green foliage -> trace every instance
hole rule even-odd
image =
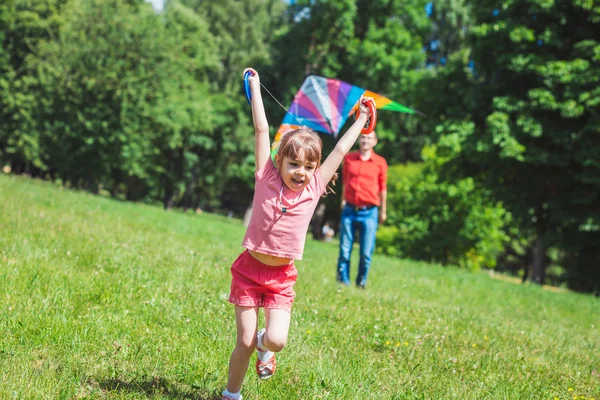
[[[229,178],[236,175],[252,147],[251,126],[246,113],[242,113],[243,98],[233,100],[222,94],[213,78],[221,71],[222,65],[216,53],[217,45],[205,19],[180,3],[170,2],[166,14],[156,15],[148,3],[113,1],[101,3],[72,0],[62,8],[47,6],[24,10],[16,6],[11,37],[31,37],[27,48],[14,38],[7,47],[14,60],[8,71],[3,100],[4,123],[0,127],[0,154],[5,162],[11,163],[15,172],[28,172],[61,180],[67,184],[95,191],[107,189],[113,195],[132,200],[161,201],[167,206],[180,205],[185,207],[218,206],[218,199]],[[46,10],[60,11],[60,17]],[[24,47],[35,51],[24,52]]]
[[[508,238],[504,231],[510,222],[510,216],[500,203],[494,203],[486,192],[476,187],[473,179],[468,178],[452,183],[441,181],[436,171],[436,158],[431,158],[423,165],[398,165],[390,168],[390,181],[388,187],[389,199],[388,228],[384,227],[378,234],[378,249],[386,254],[447,264],[454,264],[471,269],[494,268],[497,256],[501,253]],[[430,156],[435,154],[435,149],[428,149]]]
[[[30,91],[29,87],[36,84],[36,78],[28,74],[26,66],[28,60],[34,57],[40,44],[56,35],[62,23],[60,12],[66,0],[34,0],[30,1],[20,0],[9,0],[0,6],[0,77],[0,157],[4,162],[13,164],[13,170],[18,173],[30,173],[34,170],[43,166],[43,151],[40,147],[39,136],[34,126],[36,115],[32,109],[38,95],[35,91]]]
[[[272,36],[280,28],[285,7],[283,2],[272,0],[237,1],[231,0],[220,2],[197,0],[185,0],[180,3],[173,1],[167,2],[167,15],[184,10],[206,29],[211,36],[202,40],[185,25],[181,28],[189,37],[189,41],[216,62],[209,70],[198,67],[206,76],[205,81],[216,94],[211,96],[213,110],[210,116],[215,123],[210,135],[211,146],[195,152],[198,162],[183,169],[190,175],[185,188],[179,192],[180,204],[187,206],[192,198],[194,204],[211,209],[227,209],[241,214],[252,198],[254,163],[253,159],[254,147],[251,114],[242,91],[241,70],[250,65],[260,70],[263,82],[265,74],[261,67],[270,63]],[[202,61],[206,58],[199,55],[198,60]],[[232,191],[236,196],[231,199]]]
[[[208,131],[212,126],[207,87],[198,80],[197,71],[210,66],[210,59],[204,53],[189,62],[184,51],[185,39],[169,33],[166,26],[148,4],[130,5],[117,1],[99,4],[86,2],[73,4],[64,15],[66,23],[57,40],[39,47],[39,56],[30,66],[31,73],[39,76],[38,130],[47,152],[46,169],[77,186],[82,182],[93,188],[100,184],[109,187],[114,194],[123,183],[126,187],[126,198],[137,199],[145,197],[150,187],[162,188],[161,182],[168,180],[177,185],[184,180],[183,169],[189,157],[186,146],[195,134]],[[59,157],[65,151],[72,155],[67,158]]]
[[[388,1],[321,0],[317,1],[303,0],[292,6],[287,29],[280,32],[275,43],[277,50],[272,72],[273,81],[269,81],[269,88],[284,94],[284,102],[288,104],[307,74],[316,74],[339,79],[379,93],[408,106],[415,104],[417,90],[413,91],[424,73],[425,55],[422,49],[424,40],[430,28],[430,23],[424,11],[425,1],[408,2],[396,0]],[[417,117],[412,115],[381,111],[378,116],[377,133],[381,143],[377,150],[391,163],[419,160],[419,153],[428,136]]]
[[[445,65],[444,61],[447,62],[449,57],[464,50],[468,46],[467,37],[472,24],[471,11],[471,3],[467,0],[436,0],[431,2],[432,6],[432,12],[430,17],[432,24],[431,41],[426,43],[430,57],[427,64],[439,66]]]
[[[198,17],[205,21],[212,36],[211,40],[214,45],[212,50],[219,63],[220,68],[210,72],[210,79],[212,87],[221,91],[230,96],[243,96],[241,89],[241,71],[248,66],[253,66],[262,72],[261,66],[269,64],[272,52],[272,36],[280,29],[285,8],[284,2],[276,0],[224,0],[216,2],[209,0],[182,0],[181,3],[187,6],[196,13]],[[202,41],[197,41],[198,44],[207,45]],[[168,2],[168,9],[172,3]]]
[[[9,30],[9,26],[12,20],[13,6],[14,0],[12,0],[3,2],[0,6],[0,44],[2,44],[0,47],[0,70],[3,76],[7,69],[10,55],[8,51],[5,49],[6,45],[6,34]]]
[[[568,236],[581,232],[577,236],[585,242],[593,241],[592,236],[577,229],[588,217],[596,224],[600,221],[597,206],[600,194],[600,181],[587,178],[600,175],[597,162],[600,152],[596,138],[600,130],[600,120],[597,112],[600,65],[597,54],[598,9],[585,1],[543,2],[522,0],[500,4],[488,1],[472,3],[473,28],[469,42],[474,68],[466,68],[466,59],[454,59],[449,66],[449,71],[437,81],[440,88],[439,93],[459,91],[467,101],[460,101],[460,108],[449,104],[443,112],[449,120],[439,125],[438,132],[442,135],[456,135],[451,126],[467,122],[473,126],[460,139],[460,152],[448,160],[443,178],[454,182],[471,176],[509,210],[525,235],[535,237],[534,242],[543,245],[545,249],[557,246],[570,252]],[[547,257],[542,254],[538,258],[540,268],[534,271],[533,280],[544,281],[543,259]]]

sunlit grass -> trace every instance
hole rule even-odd
[[[227,366],[235,335],[233,308],[226,300],[230,282],[229,267],[240,251],[244,228],[239,221],[208,214],[186,214],[69,191],[41,182],[0,174],[0,398],[216,399],[226,382]],[[489,278],[486,274],[376,256],[366,291],[338,286],[335,281],[336,244],[308,240],[304,260],[296,264],[300,273],[288,347],[280,354],[277,374],[269,381],[259,381],[250,368],[243,391],[244,399],[600,399],[600,300],[569,292],[550,292],[534,285],[524,286]]]

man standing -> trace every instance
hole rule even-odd
[[[376,234],[378,223],[382,223],[386,220],[387,174],[388,166],[384,158],[376,154],[373,149],[377,142],[377,137],[375,131],[368,135],[361,135],[359,142],[359,151],[349,153],[344,157],[342,176],[342,212],[340,226],[340,249],[337,274],[337,281],[350,286],[349,268],[351,254],[357,228],[359,232],[360,261],[356,282],[357,287],[364,289],[375,245]]]

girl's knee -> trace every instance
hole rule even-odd
[[[256,335],[245,335],[240,338],[241,337],[239,337],[236,343],[236,347],[241,351],[251,353],[254,351],[257,343],[257,340]]]
[[[244,345],[237,344],[234,350],[234,353],[241,357],[250,358],[254,352],[256,347],[252,347]]]
[[[274,352],[278,352],[280,351],[286,346],[287,342],[287,335],[280,334],[275,332],[267,332],[268,346],[269,350]]]

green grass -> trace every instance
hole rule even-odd
[[[242,249],[240,245],[245,230],[239,221],[208,214],[186,214],[74,192],[42,182],[0,175],[0,398],[13,399],[216,399],[226,382],[227,362],[235,340],[234,307],[226,302],[230,281],[229,267]],[[297,263],[299,274],[288,347],[279,354],[277,375],[267,381],[259,381],[250,368],[243,389],[245,399],[568,399],[600,399],[600,299],[569,292],[553,292],[534,285],[519,285],[494,279],[487,275],[410,261],[375,256],[367,291],[337,286],[334,277],[338,245],[307,240],[304,260]],[[356,256],[351,274],[356,274]]]

